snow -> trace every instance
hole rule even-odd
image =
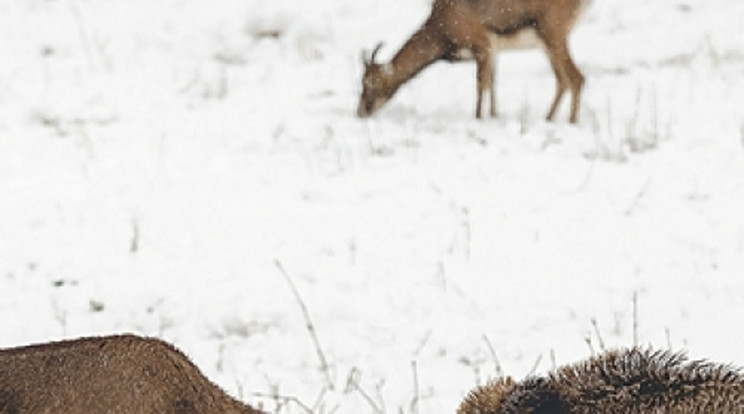
[[[410,83],[374,118],[360,121],[354,115],[359,89],[361,51],[384,41],[381,58],[388,58],[426,16],[430,1],[297,1],[223,0],[218,5],[194,0],[11,0],[0,7],[0,210],[0,347],[124,331],[161,337],[183,349],[209,377],[235,396],[273,412],[304,412],[298,401],[318,412],[452,412],[468,389],[496,374],[496,365],[517,378],[587,357],[592,349],[640,344],[688,350],[693,357],[744,364],[737,326],[743,326],[744,264],[744,41],[739,32],[744,6],[739,0],[681,1],[606,0],[594,3],[571,36],[571,48],[587,79],[580,126],[567,125],[567,103],[554,124],[542,122],[555,82],[541,50],[506,53],[500,57],[498,88],[501,118],[474,121],[475,81],[473,64],[435,65]],[[298,288],[330,367],[325,372],[283,271]],[[272,392],[296,399],[278,407]]]

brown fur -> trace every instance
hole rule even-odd
[[[723,414],[744,413],[744,377],[738,368],[704,361],[689,361],[684,354],[634,348],[624,350],[612,351],[576,364],[563,367],[543,377],[536,377],[517,383],[508,378],[499,380],[473,390],[460,405],[457,414],[582,414],[598,413],[621,414],[669,414],[710,413]]]
[[[135,413],[210,414],[224,413],[263,414],[258,411],[233,399],[203,375],[200,371],[183,353],[164,341],[130,335],[77,339],[0,350],[0,413],[9,414],[61,413],[72,414]]]
[[[558,83],[555,97],[546,118],[553,119],[563,94],[567,89],[571,89],[572,99],[570,119],[572,123],[577,122],[584,77],[571,58],[567,44],[567,38],[579,14],[590,0],[435,0],[429,17],[420,29],[414,33],[388,64],[381,64],[374,62],[379,45],[371,55],[363,58],[365,69],[362,81],[363,89],[357,111],[360,117],[370,116],[390,99],[402,84],[406,82],[437,60],[459,60],[471,55],[477,64],[477,86],[476,117],[480,118],[482,114],[482,103],[486,94],[490,93],[490,116],[496,116],[494,81],[495,67],[492,55],[501,48],[534,47],[523,39],[526,32],[533,32],[547,52]],[[509,42],[512,37],[517,40]]]

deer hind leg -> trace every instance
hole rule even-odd
[[[578,116],[580,108],[581,99],[581,95],[585,79],[583,75],[573,61],[568,53],[567,55],[566,65],[567,69],[567,73],[570,83],[572,96],[570,118],[570,122],[574,124],[578,122]]]
[[[562,25],[554,25],[550,24],[550,19],[545,19],[537,28],[538,34],[544,45],[557,80],[557,87],[555,97],[548,112],[547,119],[551,121],[554,117],[564,93],[567,89],[571,90],[572,98],[570,122],[575,123],[578,121],[578,114],[580,102],[580,94],[585,79],[573,61],[568,50],[567,39],[569,28]]]
[[[491,61],[492,67],[489,94],[490,92],[490,110],[489,115],[494,118],[497,117],[497,103],[496,86],[496,82],[498,67],[497,54],[491,54]]]
[[[566,90],[570,88],[572,96],[570,118],[570,123],[576,123],[578,120],[578,115],[580,104],[580,96],[584,81],[584,77],[579,70],[573,61],[568,50],[567,44],[564,36],[544,36],[543,38],[551,64],[557,80],[557,87],[555,96],[547,115],[547,120],[553,120],[562,98]]]
[[[554,118],[563,96],[568,86],[568,78],[563,63],[553,50],[549,49],[548,50],[549,59],[556,78],[556,88],[555,95],[547,115],[545,119],[552,121]]]

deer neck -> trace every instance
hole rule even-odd
[[[417,75],[425,68],[437,60],[441,59],[447,54],[448,48],[446,40],[429,25],[425,25],[412,35],[410,39],[403,45],[390,62],[386,65],[385,70],[388,77],[389,85],[396,89],[401,85]]]

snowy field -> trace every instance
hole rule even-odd
[[[579,126],[567,125],[567,101],[555,124],[541,121],[553,95],[554,77],[541,50],[502,54],[498,84],[500,119],[474,120],[475,86],[473,63],[437,64],[407,85],[375,118],[362,121],[354,116],[360,86],[362,49],[385,41],[380,57],[387,60],[427,16],[430,0],[329,0],[310,2],[291,0],[4,0],[0,2],[0,332],[0,346],[121,332],[158,336],[178,345],[217,383],[246,402],[281,413],[452,413],[467,390],[502,370],[519,378],[586,357],[599,348],[639,344],[686,349],[694,357],[744,364],[744,158],[744,3],[740,0],[596,0],[571,36],[571,49],[587,80]],[[320,345],[312,343],[300,304],[308,308]],[[295,298],[288,281],[293,282],[302,300]]]

